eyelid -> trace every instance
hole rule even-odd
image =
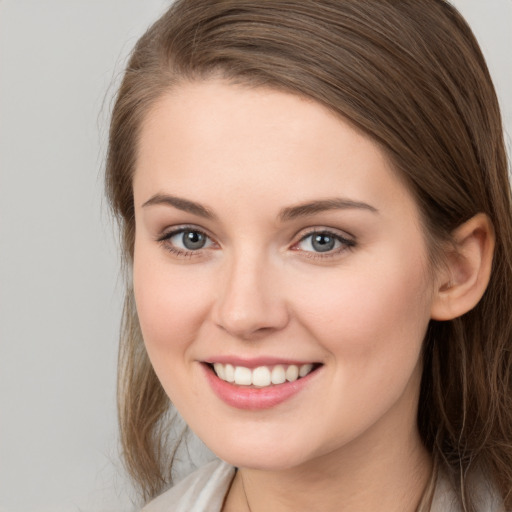
[[[307,257],[320,258],[327,258],[336,256],[343,252],[353,249],[356,245],[356,240],[354,236],[346,232],[334,228],[320,227],[315,227],[302,230],[295,236],[296,240],[292,245],[290,249],[303,252]],[[323,252],[301,250],[297,246],[302,242],[308,238],[316,234],[324,234],[332,237],[341,243],[341,247]]]
[[[214,238],[209,234],[208,230],[198,226],[191,224],[183,224],[165,228],[156,238],[156,241],[164,241],[170,238],[175,235],[185,231],[195,231],[204,235],[211,240],[214,241]]]
[[[348,242],[354,242],[355,244],[356,237],[352,234],[344,230],[339,229],[331,227],[323,226],[314,226],[302,229],[293,237],[297,241],[293,243],[296,243],[300,241],[309,236],[316,234],[329,234],[335,236],[335,237]]]
[[[211,246],[207,247],[203,247],[196,250],[181,248],[173,245],[168,241],[173,237],[187,231],[191,231],[199,233],[205,236],[211,243],[211,245],[218,245],[212,236],[204,229],[195,225],[186,224],[182,225],[173,226],[164,230],[161,234],[156,237],[156,241],[162,245],[166,250],[175,256],[182,257],[190,257],[203,255],[204,250],[211,249]]]
[[[295,241],[292,244],[290,248],[295,251],[304,253],[308,258],[327,258],[336,256],[343,252],[353,249],[356,244],[356,240],[354,236],[345,231],[334,228],[321,226],[304,228],[294,236]],[[169,227],[156,237],[156,241],[163,245],[165,249],[176,256],[185,257],[202,256],[205,250],[219,247],[219,245],[206,229],[193,224],[184,224],[175,226]],[[170,238],[186,231],[192,231],[200,233],[207,238],[210,243],[209,247],[203,247],[195,250],[178,247],[169,243]],[[318,251],[308,251],[300,249],[297,246],[309,237],[313,236],[316,234],[324,234],[332,237],[341,244],[341,246],[324,252]]]

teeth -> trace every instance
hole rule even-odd
[[[252,371],[252,384],[259,387],[265,387],[270,385],[271,381],[271,375],[270,371],[268,367],[263,366],[257,368]]]
[[[313,365],[311,364],[304,364],[303,366],[302,364],[299,370],[299,377],[303,377],[310,373],[313,367]]]
[[[240,385],[252,385],[252,372],[249,368],[237,366],[234,372],[234,380],[235,384]]]
[[[263,366],[258,367],[252,370],[242,366],[238,366],[234,367],[230,364],[214,363],[213,367],[217,376],[222,380],[242,386],[248,386],[253,385],[257,387],[266,387],[281,384],[287,381],[292,382],[309,374],[313,368],[313,364],[304,364],[299,367],[298,365],[277,365],[273,367]]]
[[[215,363],[213,366],[216,373],[222,380],[227,380],[226,377],[225,366],[219,363]]]
[[[227,364],[224,369],[225,375],[225,379],[223,379],[230,383],[234,382],[235,379],[234,374],[234,368],[232,365],[228,364]],[[221,378],[223,377],[218,376]]]
[[[286,380],[292,382],[298,379],[299,374],[299,370],[298,366],[294,365],[290,365],[286,370]]]
[[[277,365],[272,369],[271,376],[271,380],[273,384],[281,384],[285,382],[286,380],[286,376],[284,367],[281,365]]]

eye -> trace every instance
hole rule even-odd
[[[207,248],[213,245],[213,241],[203,232],[197,229],[191,228],[180,228],[162,236],[158,241],[164,243],[167,249],[174,253],[181,254],[191,253],[203,249]]]
[[[307,252],[316,253],[337,253],[355,245],[355,241],[346,238],[338,234],[327,231],[315,231],[304,236],[295,246],[296,249]]]
[[[169,239],[173,244],[178,245],[182,245],[184,249],[191,250],[197,250],[203,248],[207,244],[208,238],[202,233],[198,231],[189,230],[185,230],[173,236]]]

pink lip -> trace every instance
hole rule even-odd
[[[207,380],[215,394],[227,404],[238,409],[249,410],[260,410],[269,409],[276,406],[297,394],[315,378],[318,370],[312,372],[306,376],[293,382],[289,382],[264,388],[255,388],[235,385],[221,380],[207,364],[201,364]],[[288,362],[283,364],[293,364]]]

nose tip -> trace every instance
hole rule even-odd
[[[278,280],[272,278],[271,272],[268,268],[263,271],[249,268],[246,264],[243,268],[233,268],[230,274],[221,287],[222,292],[219,296],[215,307],[214,320],[218,327],[235,337],[242,339],[254,339],[284,328],[289,320],[289,313]]]
[[[230,315],[229,317],[224,316],[222,321],[218,322],[218,326],[223,330],[227,332],[234,337],[245,340],[256,339],[279,329],[278,325],[269,325],[274,323],[270,321],[270,319],[266,318],[267,321],[257,321],[244,315]]]

